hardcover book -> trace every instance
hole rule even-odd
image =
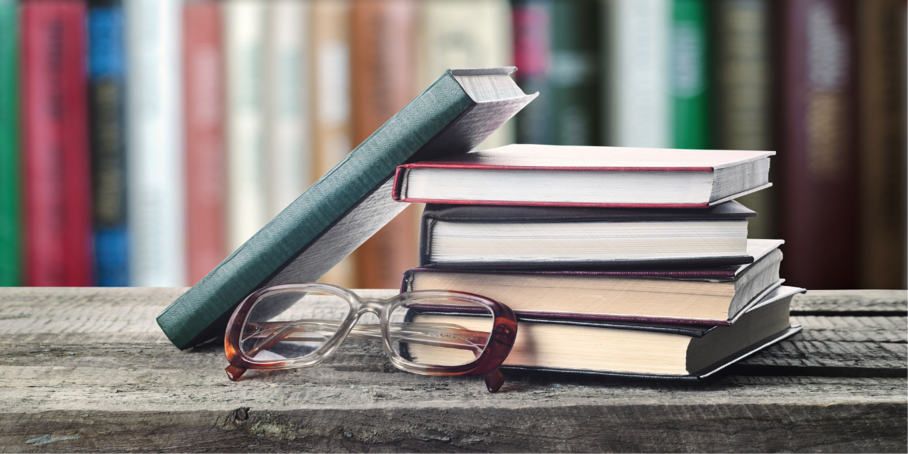
[[[730,326],[705,326],[674,324],[595,322],[559,320],[518,316],[519,328],[514,346],[501,367],[508,369],[581,373],[639,378],[654,378],[696,381],[705,378],[753,353],[780,341],[800,331],[802,327],[790,325],[789,312],[792,298],[805,289],[783,286],[766,295]],[[433,362],[462,360],[463,350],[437,348],[425,345],[407,344],[409,357]],[[407,315],[414,322],[455,324],[469,329],[470,323],[478,320],[461,314],[417,312]]]
[[[778,240],[750,240],[748,252],[754,255],[755,263],[735,267],[705,268],[674,268],[647,270],[613,270],[573,271],[551,268],[545,271],[533,270],[494,270],[415,268],[403,273],[402,291],[438,289],[461,291],[483,295],[501,302],[523,316],[566,319],[601,320],[622,320],[717,325],[728,325],[749,305],[780,284],[779,267],[782,257]]]
[[[246,296],[257,288],[288,282],[315,281],[404,209],[408,205],[394,202],[390,196],[393,175],[397,166],[406,162],[453,156],[470,151],[536,96],[523,93],[509,76],[516,68],[450,69],[401,110],[223,262],[158,316],[157,322],[176,347],[185,348],[221,335],[234,308]]]
[[[22,281],[22,271],[20,254],[22,237],[21,227],[22,217],[20,208],[21,190],[20,186],[19,103],[19,8],[17,0],[0,0],[0,286],[19,286]]]
[[[224,126],[224,61],[222,35],[221,3],[215,0],[199,0],[185,3],[182,14],[183,46],[183,95],[185,161],[187,252],[188,279],[190,284],[198,282],[227,256],[225,219],[226,187],[225,149],[223,136]]]
[[[582,269],[676,267],[714,267],[750,263],[753,259],[748,253],[747,231],[748,219],[757,215],[734,200],[705,209],[545,207],[470,205],[427,205],[422,217],[420,237],[420,266],[463,269]]]
[[[465,154],[456,157],[403,165],[398,168],[393,193],[394,199],[408,202],[495,205],[706,208],[770,186],[768,179],[769,159],[775,152],[708,150],[676,150],[651,148],[525,145],[508,146]]]
[[[88,59],[90,130],[93,190],[95,284],[101,286],[123,287],[129,285],[129,270],[125,160],[125,84],[124,21],[122,5],[118,0],[94,0],[88,3]]]
[[[91,180],[86,91],[85,44],[86,5],[81,2],[59,1],[24,2],[21,7],[22,49],[21,107],[24,195],[23,199],[24,229],[25,284],[31,286],[87,286],[92,284],[92,261]]]

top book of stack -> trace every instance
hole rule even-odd
[[[460,204],[555,206],[701,208],[718,204],[771,186],[768,180],[769,158],[775,151],[685,150],[578,146],[511,145],[437,160],[406,164],[398,167],[392,193],[395,200],[408,202]]]

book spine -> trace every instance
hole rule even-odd
[[[906,288],[906,145],[906,42],[906,6],[904,1],[896,0],[858,1],[859,78],[861,103],[859,107],[860,127],[860,191],[859,288]]]
[[[847,0],[812,0],[797,2],[780,2],[780,42],[781,72],[779,134],[780,193],[786,195],[781,201],[781,232],[786,241],[786,259],[782,272],[792,283],[809,288],[852,288],[856,285],[857,182],[856,79],[854,2]]]
[[[672,144],[672,148],[691,149],[709,149],[708,132],[708,98],[707,89],[709,85],[707,71],[708,52],[707,25],[707,5],[705,0],[673,0],[670,36],[671,47],[670,76]]]
[[[551,46],[553,0],[514,0],[512,9],[514,62],[518,69],[514,79],[525,93],[533,93],[540,92],[540,96],[518,114],[515,118],[515,138],[517,143],[540,144],[555,144],[551,123],[552,95],[550,88]]]
[[[81,2],[26,2],[22,7],[22,108],[25,191],[25,223],[26,284],[33,286],[91,286],[91,211],[85,67],[85,4]]]
[[[20,186],[19,109],[19,6],[17,0],[0,0],[0,286],[18,286],[22,283],[21,252],[21,239],[20,223],[22,222],[20,202],[21,194]]]
[[[182,3],[178,0],[126,0],[123,7],[126,15],[127,93],[127,173],[129,177],[127,185],[128,223],[130,231],[130,256],[131,284],[138,286],[182,286],[186,284],[184,163],[181,110],[181,9]]]
[[[419,77],[418,82],[419,89],[428,86],[442,73],[449,68],[484,68],[510,65],[513,59],[511,7],[507,0],[433,0],[420,3],[419,31],[417,64]],[[476,149],[494,148],[514,143],[514,125],[509,122],[502,126]]]
[[[720,0],[713,3],[714,47],[711,80],[713,84],[712,108],[713,142],[716,148],[730,150],[771,150],[775,148],[771,118],[772,85],[771,81],[772,53],[770,33],[770,5],[768,0]],[[737,200],[760,214],[749,220],[749,238],[778,238],[775,217],[775,188],[769,188],[743,197]],[[770,181],[775,180],[775,168],[770,172]]]
[[[129,285],[128,248],[126,203],[124,91],[125,65],[123,30],[124,18],[121,4],[117,1],[91,1],[88,10],[88,38],[90,133],[92,162],[95,270],[95,285],[121,287]]]
[[[351,11],[351,64],[352,136],[354,143],[362,142],[410,101],[415,94],[415,51],[417,4],[414,0],[378,0],[367,2],[354,2]],[[417,263],[417,232],[418,214],[413,206],[400,214],[356,250],[356,287],[361,288],[395,288],[402,272]]]
[[[600,140],[599,125],[601,121],[599,113],[600,103],[599,63],[601,55],[601,41],[598,36],[601,1],[595,0],[555,1],[552,10],[552,49],[551,88],[553,108],[551,112],[554,143],[560,145],[598,145]]]
[[[314,180],[314,175],[310,126],[309,83],[309,63],[307,59],[309,32],[309,16],[308,3],[294,0],[269,1],[267,15],[267,83],[266,128],[267,148],[268,218],[274,217],[297,198]]]
[[[606,70],[602,73],[606,80],[605,107],[604,142],[609,145],[631,147],[668,148],[670,143],[670,113],[668,80],[669,44],[668,31],[670,27],[671,3],[663,0],[607,0],[604,10],[606,60]]]
[[[226,63],[226,105],[227,109],[226,132],[228,189],[227,204],[227,226],[228,250],[235,250],[268,222],[268,208],[266,174],[265,110],[264,81],[265,74],[266,16],[267,3],[262,0],[231,0],[223,3],[224,23],[224,44]]]
[[[312,78],[311,83],[311,98],[313,113],[313,137],[316,177],[324,176],[352,150],[351,128],[350,67],[350,0],[311,0],[311,22],[312,26],[310,60]],[[345,258],[336,266],[322,277],[321,281],[348,287],[355,287],[355,253]]]
[[[212,0],[186,2],[182,13],[183,49],[183,82],[184,136],[186,175],[186,186],[187,266],[189,283],[196,283],[212,270],[226,257],[225,218],[225,162],[223,137],[224,119],[224,107],[223,94],[224,85],[221,13],[221,3]]]

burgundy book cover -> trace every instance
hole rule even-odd
[[[395,173],[392,195],[393,200],[414,203],[459,204],[509,206],[605,207],[642,208],[706,208],[770,187],[772,183],[764,184],[719,200],[696,203],[659,204],[655,203],[587,203],[502,201],[443,199],[425,199],[408,197],[406,193],[406,181],[409,170],[423,168],[478,170],[591,171],[648,172],[713,172],[718,169],[774,156],[775,152],[733,150],[680,150],[622,147],[546,146],[534,145],[512,145],[490,150],[485,150],[437,160],[416,162],[398,166]]]
[[[779,78],[778,153],[781,236],[786,239],[784,275],[795,285],[816,289],[853,288],[856,284],[858,202],[857,169],[858,163],[856,81],[855,2],[850,0],[806,0],[775,2],[778,32]]]
[[[223,134],[224,108],[223,96],[224,82],[221,17],[219,2],[211,0],[187,2],[183,10],[183,45],[185,148],[186,152],[187,230],[188,271],[191,284],[197,282],[218,265],[226,256],[224,222],[225,172]]]
[[[31,286],[87,286],[92,284],[91,236],[92,232],[90,165],[88,128],[85,32],[86,8],[84,2],[66,1],[23,2],[21,7],[22,33],[22,94],[21,98],[24,187],[24,227],[25,283]]]
[[[417,13],[417,2],[412,0],[353,1],[351,11],[351,66],[352,138],[355,144],[362,142],[410,101],[415,96]],[[392,288],[396,286],[401,272],[417,263],[417,237],[419,214],[415,207],[408,207],[356,250],[356,285],[360,288]]]

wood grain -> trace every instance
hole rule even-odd
[[[502,393],[488,394],[477,377],[428,377],[400,372],[392,366],[376,344],[351,340],[325,365],[312,369],[249,373],[248,379],[235,383],[226,379],[222,344],[215,343],[184,351],[175,350],[155,325],[154,316],[186,289],[22,289],[0,289],[0,412],[0,452],[101,451],[665,451],[905,451],[908,441],[905,315],[850,316],[865,312],[858,292],[847,297],[830,295],[830,301],[850,301],[847,311],[831,311],[838,315],[795,315],[792,320],[805,326],[803,333],[755,355],[715,379],[700,383],[624,380],[566,374],[510,373]],[[882,298],[870,292],[868,307],[897,307],[898,298]],[[370,296],[391,296],[395,291],[357,292]],[[818,300],[808,307],[838,307]]]

